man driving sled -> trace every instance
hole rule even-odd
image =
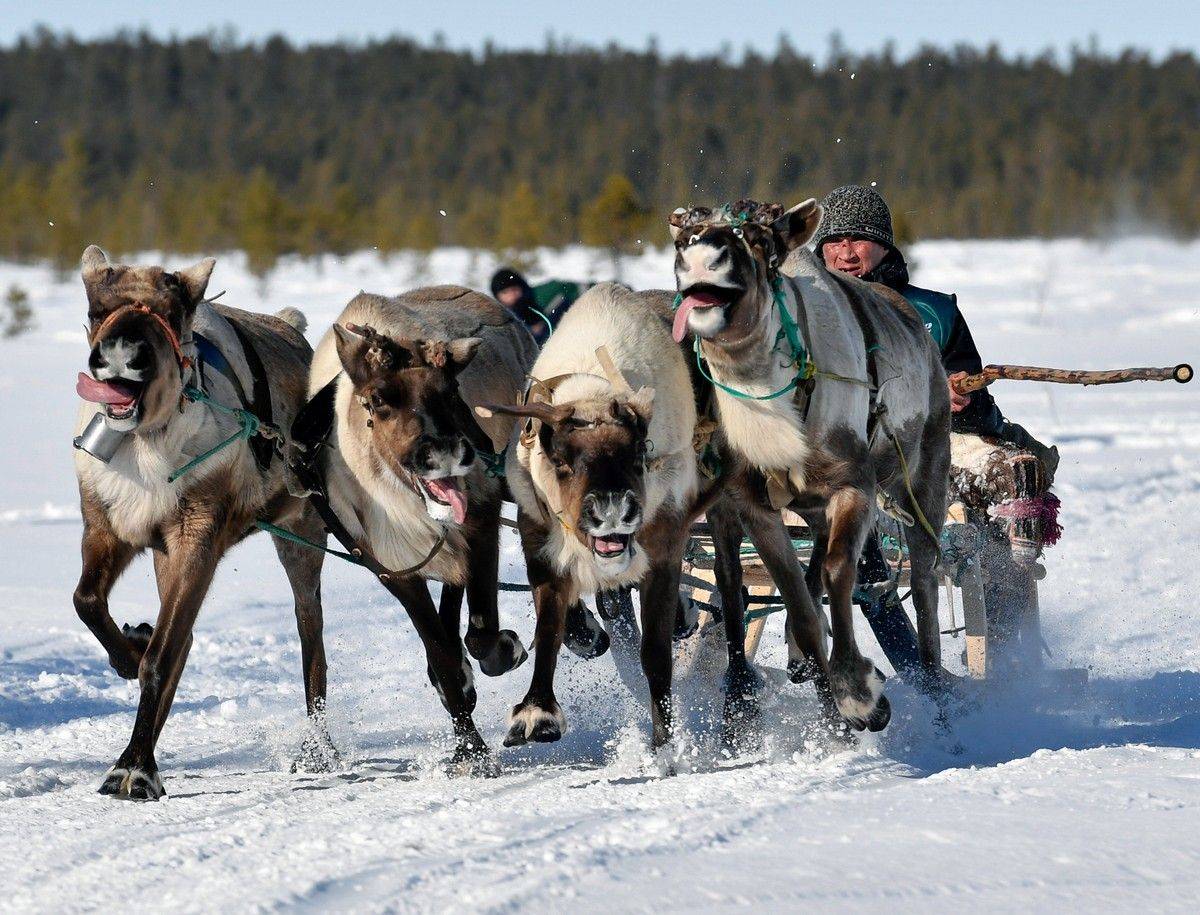
[[[983,370],[982,361],[954,295],[912,286],[905,259],[895,242],[891,215],[885,200],[871,187],[847,184],[830,192],[822,202],[825,214],[815,236],[815,248],[828,268],[884,285],[900,293],[913,306],[938,344],[951,387],[952,493],[966,506],[968,519],[987,529],[989,554],[1009,566],[1033,563],[1045,545],[1054,543],[1059,530],[1055,519],[1057,500],[1048,490],[1059,462],[1058,448],[1045,446],[1020,426],[1006,419],[986,388],[970,394],[958,394],[952,382]],[[859,577],[860,604],[894,667],[900,668],[916,661],[916,643],[894,592],[880,595],[881,585],[890,577],[877,537],[870,537],[864,548]],[[992,575],[990,602],[1016,606],[1020,600],[1020,581],[1012,586],[1001,579],[1012,576]]]

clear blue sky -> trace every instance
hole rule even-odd
[[[926,2],[842,0],[780,2],[776,0],[652,0],[580,3],[569,0],[521,2],[380,2],[376,0],[161,0],[155,3],[120,0],[47,0],[41,3],[1,0],[0,5],[0,44],[8,45],[39,23],[84,38],[106,35],[122,27],[145,28],[159,36],[186,36],[232,25],[240,38],[256,40],[280,32],[300,43],[380,38],[399,33],[427,41],[440,32],[451,47],[480,48],[489,37],[500,47],[542,47],[547,34],[592,45],[614,42],[641,49],[652,35],[665,52],[713,52],[727,42],[736,53],[747,45],[771,53],[783,32],[798,50],[822,58],[827,51],[829,34],[838,29],[850,51],[877,50],[890,38],[903,55],[925,42],[945,47],[962,41],[979,46],[994,41],[1007,53],[1036,53],[1050,46],[1063,51],[1074,44],[1086,45],[1093,36],[1106,52],[1134,45],[1158,56],[1175,49],[1200,50],[1200,5],[1193,0],[1127,2],[1060,0],[930,0]]]

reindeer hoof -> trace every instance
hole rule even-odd
[[[544,708],[529,701],[524,702],[513,709],[509,719],[510,726],[503,742],[506,747],[520,746],[529,741],[548,743],[559,740],[566,731],[566,719],[556,701],[552,700]]]
[[[481,671],[488,677],[498,677],[519,667],[528,658],[528,653],[517,634],[511,630],[501,630],[490,640],[482,636],[468,634],[465,641],[469,654],[478,661]]]
[[[761,736],[759,731],[760,711],[758,696],[763,684],[758,672],[748,664],[741,667],[730,667],[725,674],[725,698],[723,712],[723,732],[722,741],[726,748],[732,750],[747,749],[759,743]]]
[[[478,738],[465,741],[461,741],[453,754],[444,767],[447,774],[452,777],[494,778],[500,774],[499,766],[486,746]]]
[[[830,673],[830,686],[838,712],[855,731],[868,730],[879,731],[890,721],[890,706],[883,694],[884,674],[867,661],[867,671],[865,677],[853,670],[839,665],[832,666]]]
[[[143,622],[134,628],[125,623],[122,628],[122,632],[125,637],[137,651],[139,655],[143,653],[148,645],[153,632],[153,626],[147,622]]]
[[[305,736],[298,754],[292,762],[290,769],[291,774],[301,773],[316,774],[329,773],[341,768],[342,762],[340,754],[327,733],[310,733]]]
[[[593,659],[604,655],[610,647],[610,637],[591,611],[581,602],[577,602],[568,608],[563,643],[571,652],[584,659]]]
[[[99,793],[122,800],[159,801],[166,793],[157,770],[147,771],[136,767],[130,768],[119,768],[114,766],[107,774],[99,789]]]
[[[148,623],[144,622],[135,627],[125,624],[122,628],[122,634],[127,642],[132,656],[114,657],[110,655],[110,665],[121,678],[132,680],[138,678],[140,661],[146,650],[153,632],[153,627]]]
[[[881,694],[878,698],[876,706],[872,713],[866,719],[866,729],[872,732],[877,732],[883,730],[890,723],[891,713],[890,703],[886,696]]]

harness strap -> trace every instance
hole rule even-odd
[[[184,354],[179,337],[166,319],[143,303],[138,302],[125,305],[116,309],[107,316],[92,336],[93,341],[99,337],[103,332],[122,316],[131,311],[146,314],[159,324],[172,348],[182,376],[192,365],[192,359]]]
[[[387,586],[389,582],[417,573],[432,561],[445,544],[446,536],[443,530],[428,554],[418,563],[403,570],[391,570],[378,561],[366,548],[353,537],[329,504],[323,475],[320,464],[320,451],[326,447],[335,422],[335,394],[340,373],[323,386],[300,411],[292,425],[291,434],[293,449],[289,467],[300,483],[308,492],[308,498],[317,510],[330,534],[348,551],[348,556],[336,551],[325,550],[367,568]],[[326,549],[314,543],[306,542],[314,548]]]
[[[230,321],[231,326],[238,337],[253,381],[254,391],[253,399],[248,396],[239,376],[220,349],[206,337],[198,333],[193,333],[193,340],[196,347],[200,371],[197,380],[197,387],[204,389],[204,368],[211,367],[221,373],[230,383],[243,407],[255,417],[261,426],[272,426],[273,414],[269,381],[263,362],[247,336],[234,322]],[[266,471],[275,453],[275,447],[268,438],[251,438],[250,445],[260,470]]]

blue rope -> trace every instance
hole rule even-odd
[[[546,323],[548,330],[547,337],[552,336],[554,329],[554,324],[547,315],[535,307],[531,305],[528,308],[540,317]]]

